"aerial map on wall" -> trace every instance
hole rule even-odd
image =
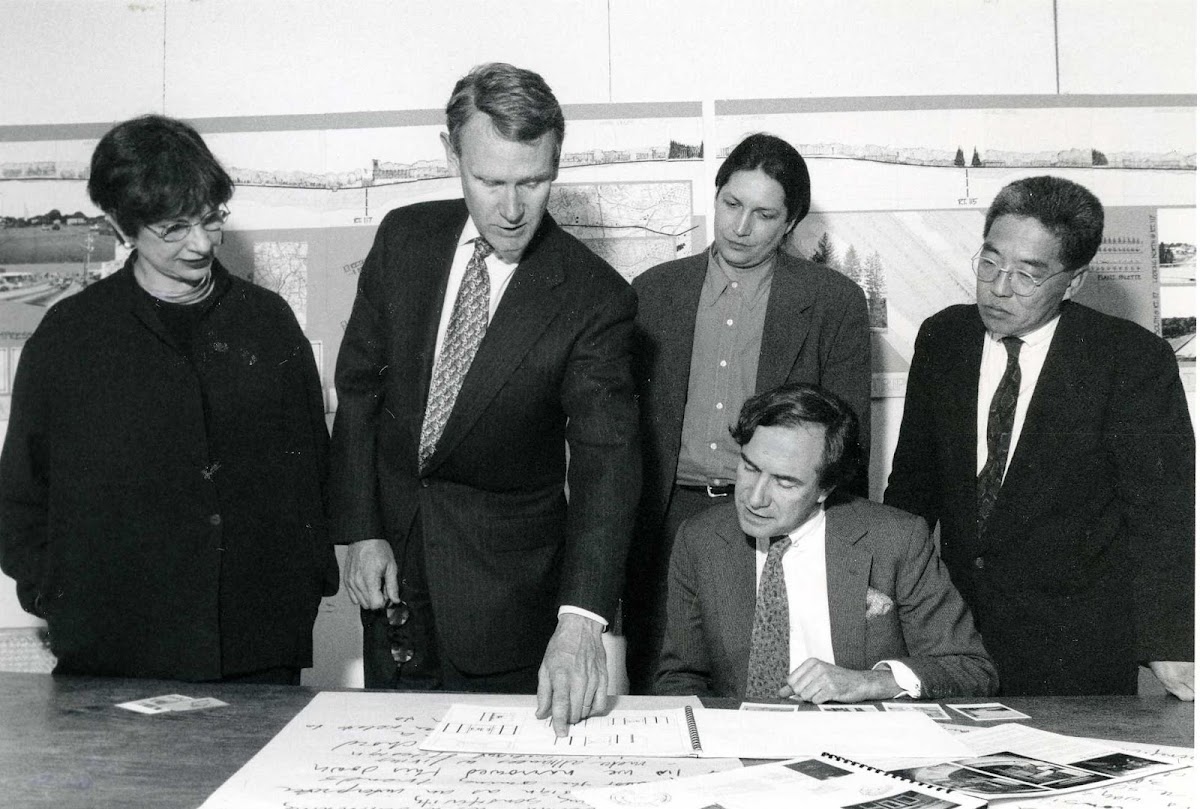
[[[765,130],[786,138],[806,156],[813,182],[813,213],[795,230],[787,249],[834,267],[857,282],[868,297],[873,335],[875,396],[902,395],[916,331],[923,319],[949,304],[974,300],[970,259],[981,243],[985,209],[1000,187],[1018,177],[1048,172],[1090,187],[1107,206],[1105,240],[1079,300],[1167,335],[1185,359],[1194,357],[1195,313],[1186,302],[1196,282],[1194,217],[1196,164],[1194,107],[1043,108],[817,112],[775,103],[769,115],[718,102],[713,122],[695,112],[674,117],[571,119],[549,211],[557,221],[630,279],[655,264],[702,250],[710,238],[706,214],[715,166],[746,133]],[[434,124],[298,131],[276,130],[264,118],[262,131],[220,131],[204,136],[236,181],[221,257],[230,270],[284,296],[311,340],[328,391],[360,268],[382,217],[397,206],[460,195]],[[86,195],[87,166],[95,140],[0,142],[0,423],[7,419],[7,396],[22,346],[50,305],[119,268],[128,255]],[[715,151],[705,156],[704,131],[716,132]]]

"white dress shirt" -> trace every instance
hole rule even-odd
[[[793,673],[806,659],[813,658],[835,665],[832,642],[826,567],[826,515],[824,505],[789,534],[792,544],[780,559],[787,591],[789,618],[789,671]],[[915,698],[920,696],[920,681],[907,665],[894,661],[880,661],[874,668],[886,667],[890,669],[903,693]],[[756,594],[765,564],[770,543],[770,538],[756,538]],[[865,614],[867,606],[864,601],[862,608]]]
[[[472,219],[469,215],[463,230],[458,239],[456,251],[451,266],[441,312],[436,344],[436,357],[440,355],[457,296],[475,248],[475,240],[480,234]],[[488,319],[489,325],[494,317],[502,297],[518,267],[518,263],[504,262],[494,251],[484,260],[489,278],[489,297]],[[558,611],[559,616],[567,613],[580,615],[592,619],[606,628],[609,624],[604,618],[587,610],[569,605],[561,605]]]
[[[1023,342],[1018,358],[1021,377],[1005,471],[1013,459],[1033,393],[1043,366],[1059,320],[1057,315],[1053,320],[1020,338]],[[987,430],[988,414],[992,399],[999,385],[1008,361],[1008,354],[999,336],[988,333],[984,341],[980,370],[977,409],[977,477],[987,461]]]

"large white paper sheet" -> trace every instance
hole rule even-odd
[[[474,809],[516,807],[550,808],[586,806],[566,793],[575,788],[638,783],[696,775],[741,766],[737,759],[665,759],[618,757],[567,758],[559,756],[494,755],[426,752],[417,749],[459,695],[363,692],[324,692],[317,695],[286,727],[205,802],[201,809],[409,809]],[[614,709],[657,709],[700,704],[696,699],[640,698],[620,697]],[[471,701],[495,706],[514,705],[533,711],[534,697],[470,695]]]

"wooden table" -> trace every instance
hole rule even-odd
[[[261,748],[311,699],[316,690],[300,687],[204,684],[120,679],[55,677],[38,674],[0,674],[0,808],[21,809],[28,807],[150,809],[194,809]],[[1003,702],[1031,716],[1032,726],[1064,734],[1191,747],[1194,743],[1194,707],[1168,696],[1129,697],[1007,698]],[[177,692],[195,697],[212,696],[229,703],[228,707],[188,713],[145,716],[114,707],[117,703]]]

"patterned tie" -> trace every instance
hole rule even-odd
[[[781,561],[782,556],[790,548],[791,540],[788,536],[772,540],[760,579],[751,639],[751,648],[748,666],[746,700],[774,699],[778,697],[778,690],[785,682],[789,673],[789,635],[790,631],[787,592]]]
[[[478,237],[459,289],[440,353],[435,364],[420,437],[419,458],[421,470],[425,468],[442,434],[463,382],[487,328],[490,293],[490,282],[485,261],[494,249],[483,237]]]
[[[1001,339],[1008,354],[1006,368],[992,399],[989,409],[986,435],[987,443],[987,460],[977,479],[978,519],[977,528],[980,536],[999,494],[1009,453],[1021,377],[1019,358],[1022,341],[1013,335]]]

